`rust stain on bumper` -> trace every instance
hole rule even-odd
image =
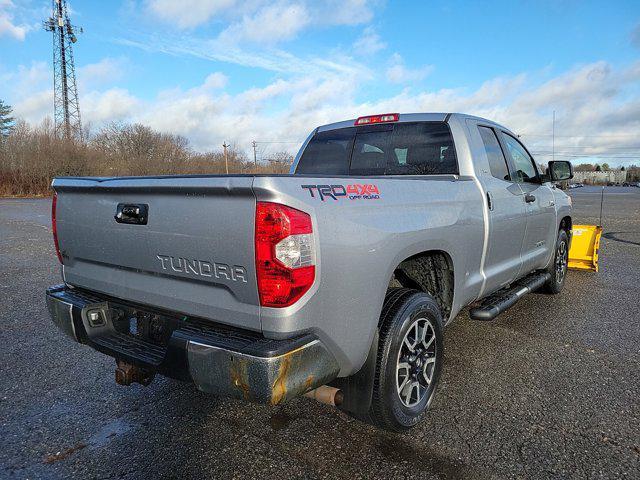
[[[246,360],[242,358],[231,358],[229,373],[231,381],[234,387],[238,388],[242,393],[242,399],[248,400],[251,398],[248,374],[248,365]]]
[[[287,381],[291,367],[292,358],[293,352],[288,352],[283,358],[279,368],[278,375],[272,387],[271,404],[276,405],[282,402],[286,398],[287,388]]]

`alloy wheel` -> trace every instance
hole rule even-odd
[[[407,407],[412,407],[420,403],[426,394],[433,379],[436,363],[436,333],[431,320],[424,318],[417,318],[411,325],[405,335],[398,355],[396,372],[397,392],[402,403]]]

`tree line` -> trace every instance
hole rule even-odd
[[[13,117],[11,107],[0,100],[0,196],[49,195],[51,180],[57,176],[122,176],[180,174],[224,174],[228,170],[229,174],[246,173],[288,173],[293,157],[287,152],[275,152],[257,166],[236,144],[227,148],[226,163],[224,151],[198,152],[191,148],[187,139],[178,135],[162,133],[140,124],[113,123],[105,125],[96,132],[86,131],[83,140],[58,138],[51,120],[46,120],[36,127]],[[606,162],[601,165],[584,163],[574,166],[574,171],[607,171],[612,169]],[[640,182],[640,167],[632,165],[627,168],[627,181]]]
[[[40,125],[34,126],[11,117],[11,108],[0,100],[0,196],[25,196],[49,194],[51,181],[55,176],[120,176],[186,174],[224,174],[228,170],[229,174],[248,173],[288,173],[293,157],[287,152],[277,152],[269,156],[257,165],[244,152],[234,145],[227,148],[226,161],[224,151],[198,152],[191,148],[187,139],[178,135],[162,133],[140,124],[110,123],[95,132],[86,131],[83,140],[61,138],[57,136],[51,120],[45,120]]]

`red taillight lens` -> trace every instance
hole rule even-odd
[[[360,117],[355,121],[355,125],[362,125],[382,123],[395,122],[399,121],[399,114],[395,113],[391,113],[389,114],[384,114]]]
[[[284,205],[268,202],[256,202],[255,240],[257,279],[261,305],[269,307],[284,307],[292,305],[309,290],[315,279],[315,251],[313,238],[311,217],[306,213]]]
[[[57,232],[57,223],[56,219],[57,203],[57,193],[54,193],[52,201],[52,208],[51,212],[52,224],[52,229],[55,249],[59,262],[63,265],[63,259],[59,247]]]

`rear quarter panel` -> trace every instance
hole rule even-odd
[[[482,194],[471,179],[448,176],[436,177],[320,177],[291,176],[287,177],[256,177],[253,186],[257,200],[284,203],[312,215],[317,252],[317,271],[315,285],[298,303],[285,309],[261,308],[262,328],[266,336],[283,337],[299,331],[313,331],[331,349],[341,366],[341,377],[356,372],[364,362],[375,331],[390,278],[397,265],[406,258],[428,250],[442,250],[450,255],[454,262],[455,294],[452,316],[478,294],[482,283],[479,268],[483,244]],[[356,184],[375,184],[379,190],[379,199],[355,199],[312,196],[304,185],[341,185],[345,187]]]

